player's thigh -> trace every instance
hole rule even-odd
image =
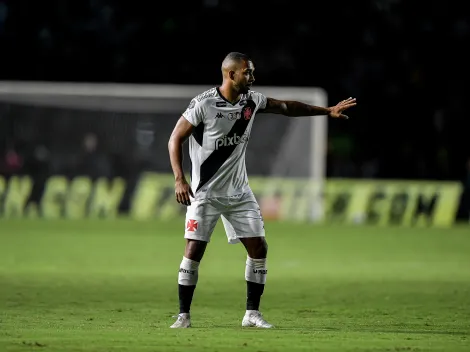
[[[233,243],[239,242],[238,238],[259,237],[265,237],[264,223],[258,202],[257,202],[252,192],[242,194],[244,195],[235,203],[230,205],[222,214],[223,223],[230,242]]]
[[[213,206],[209,200],[204,200],[200,201],[194,201],[187,209],[185,221],[185,238],[207,242],[209,242],[218,220],[221,214],[219,210]]]

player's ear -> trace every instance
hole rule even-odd
[[[229,72],[229,76],[231,80],[235,80],[234,79],[236,72],[231,70]]]

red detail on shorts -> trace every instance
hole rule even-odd
[[[198,222],[195,220],[190,219],[187,223],[186,229],[188,230],[186,231],[190,231],[193,232],[197,230],[198,226]]]

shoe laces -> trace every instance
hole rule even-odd
[[[264,318],[261,312],[257,311],[259,312],[257,312],[253,314],[253,318],[257,321],[265,322]]]

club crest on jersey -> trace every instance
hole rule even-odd
[[[186,230],[190,232],[195,232],[197,230],[198,226],[198,221],[193,219],[189,219],[186,226]]]
[[[253,112],[251,107],[250,106],[246,106],[243,110],[243,116],[245,120],[250,120],[252,116]]]

